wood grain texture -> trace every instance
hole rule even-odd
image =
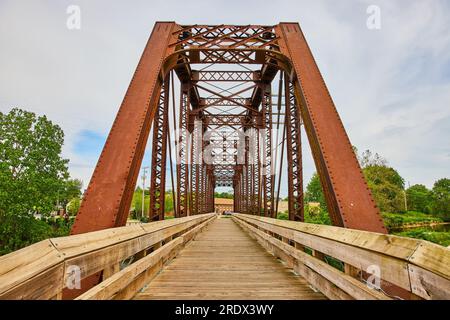
[[[314,291],[302,277],[295,275],[293,271],[270,254],[230,219],[226,218],[219,218],[210,224],[203,233],[196,236],[191,243],[154,278],[142,292],[138,293],[134,298],[139,300],[168,299],[267,299],[295,300],[316,299],[325,299],[324,295]]]

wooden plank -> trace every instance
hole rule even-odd
[[[35,292],[46,292],[45,296],[58,294],[55,292],[51,292],[50,288],[60,288],[52,283],[60,278],[55,271],[55,267],[61,265],[63,258],[59,252],[57,251],[49,240],[45,240],[32,245],[6,255],[0,257],[0,298],[15,298],[12,292],[22,292],[18,286],[27,286],[31,296],[35,296]],[[53,282],[45,289],[46,284],[42,282],[42,278]],[[25,297],[21,294],[19,294],[18,299]],[[16,290],[11,289],[16,288]]]
[[[122,290],[138,276],[143,273],[165,257],[169,255],[172,251],[178,249],[183,242],[182,238],[177,238],[153,252],[119,272],[115,274],[98,285],[78,297],[77,300],[96,300],[109,299]]]
[[[0,294],[0,300],[48,300],[59,296],[63,288],[63,262],[46,269],[42,272],[24,281],[7,291]]]
[[[184,299],[230,299],[240,299],[244,298],[249,299],[324,299],[323,295],[313,291],[303,278],[296,275],[258,245],[256,241],[243,232],[231,219],[216,219],[202,233],[197,235],[188,246],[148,284],[144,290],[136,295],[135,299],[163,299],[167,298]],[[228,238],[235,239],[232,243],[228,242]],[[218,254],[211,254],[215,249]]]
[[[129,240],[135,239],[146,234],[140,225],[132,225],[130,226],[114,228],[98,231],[70,236],[50,239],[53,244],[66,259],[98,250]]]
[[[413,264],[437,274],[445,279],[450,280],[450,252],[449,248],[441,246],[431,243],[425,241],[420,244],[415,252],[409,257],[408,261]]]
[[[429,271],[417,266],[413,265],[408,266],[410,277],[411,277],[412,291],[415,294],[425,299],[432,300],[450,300],[450,282],[449,280]]]

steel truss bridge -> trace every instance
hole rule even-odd
[[[129,299],[200,298],[219,299],[441,299],[450,297],[450,255],[448,249],[424,241],[387,235],[380,213],[371,195],[344,127],[302,31],[297,23],[282,23],[272,26],[250,25],[179,25],[173,22],[157,22],[152,32],[115,119],[74,223],[71,236],[46,240],[0,258],[0,299]],[[304,224],[302,157],[302,131],[306,134],[323,190],[333,226]],[[152,142],[149,223],[126,226],[132,198],[148,141]],[[229,218],[214,213],[214,190],[220,186],[234,189],[234,214]],[[289,221],[276,220],[282,174],[288,183]],[[165,220],[166,185],[172,185],[175,219]],[[280,264],[273,255],[285,262]]]

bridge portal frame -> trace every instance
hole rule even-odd
[[[161,104],[160,97],[165,82],[168,87],[170,71],[174,70],[184,87],[189,102],[196,111],[185,118],[201,117],[206,108],[224,103],[234,103],[247,109],[247,118],[254,123],[260,123],[258,109],[265,92],[277,72],[281,70],[286,76],[285,86],[293,97],[290,101],[295,104],[297,110],[290,108],[290,117],[302,121],[324,192],[328,209],[333,225],[349,228],[383,233],[387,232],[378,209],[372,197],[345,129],[303,33],[298,23],[283,23],[273,26],[248,25],[244,26],[222,25],[179,25],[174,22],[156,22],[113,124],[76,217],[71,234],[77,234],[125,225],[151,127],[164,121],[155,121],[155,117]],[[292,120],[286,134],[291,137],[287,150],[287,157],[296,161],[288,176],[290,220],[303,220],[300,129]],[[226,81],[257,81],[250,101],[219,96],[216,100],[201,101],[196,83],[200,79]],[[191,69],[191,64],[257,64],[262,66],[260,72],[226,73],[196,72]],[[250,206],[241,201],[248,201],[248,186],[239,186],[240,181],[245,181],[242,172],[247,173],[249,168],[236,169],[231,182],[235,187],[237,211]],[[270,182],[252,189],[265,191],[257,197],[263,204],[265,215],[274,216],[273,181],[269,178]],[[201,171],[202,194],[212,199],[214,177],[206,178],[206,167],[202,164],[194,168]],[[180,215],[194,214],[188,195],[192,196],[193,191],[183,190],[184,196],[177,192]],[[198,175],[189,183],[188,176],[193,166],[184,169],[182,174],[184,186],[192,188],[192,184],[197,182]],[[153,217],[164,218],[159,205],[157,215],[153,210]],[[200,204],[205,212],[205,204],[195,199],[195,208]],[[199,197],[199,190],[195,189],[195,197]],[[157,176],[156,172],[152,177],[152,184]],[[158,192],[163,192],[164,186]]]

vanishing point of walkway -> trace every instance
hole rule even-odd
[[[201,233],[185,248],[139,293],[135,297],[135,299],[234,299],[274,299],[299,300],[326,299],[321,293],[314,291],[302,277],[296,275],[279,260],[270,254],[243,230],[230,218],[221,217],[217,219]]]

